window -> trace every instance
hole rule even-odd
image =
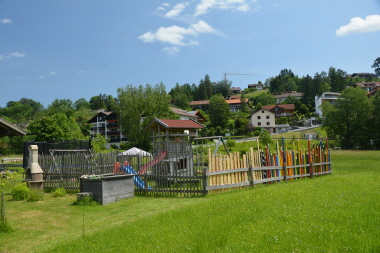
[[[271,122],[267,122],[266,126],[267,124],[269,127],[270,123]]]
[[[257,116],[257,119],[261,119],[261,116]]]
[[[270,119],[270,116],[268,115],[267,114],[266,119]]]
[[[258,122],[258,126],[261,126],[261,122]]]
[[[264,113],[264,110],[262,110],[262,113]]]

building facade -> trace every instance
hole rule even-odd
[[[98,134],[105,136],[105,137],[109,143],[113,143],[116,144],[126,140],[125,135],[122,133],[120,125],[116,114],[112,112],[108,112],[104,110],[100,111],[99,111],[97,115],[90,119],[87,123],[91,124],[90,132],[91,136],[94,136]]]
[[[287,130],[289,129],[289,125],[276,125],[275,123],[276,115],[273,113],[265,109],[261,109],[252,113],[249,118],[249,125],[253,127],[260,127],[266,130],[271,133],[279,133],[283,130]]]
[[[331,92],[326,92],[319,96],[315,96],[315,102],[316,114],[320,116],[321,118],[323,115],[322,108],[321,106],[323,102],[328,102],[332,104],[333,105],[335,105],[336,101],[337,101],[340,94],[341,93]]]

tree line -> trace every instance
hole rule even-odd
[[[18,101],[9,101],[5,107],[0,107],[0,116],[13,123],[27,130],[28,136],[23,137],[24,140],[30,140],[45,141],[53,139],[61,139],[68,140],[89,138],[90,130],[90,125],[86,123],[90,118],[97,114],[97,110],[102,109],[115,112],[119,118],[121,126],[127,137],[129,146],[137,146],[150,150],[150,139],[144,128],[155,118],[179,118],[170,109],[170,105],[185,109],[190,109],[189,102],[195,100],[210,100],[209,112],[202,112],[208,121],[204,124],[208,127],[201,134],[207,135],[222,134],[228,132],[239,135],[254,134],[261,134],[261,129],[252,129],[248,124],[248,117],[251,110],[269,104],[275,104],[274,94],[289,91],[298,91],[304,94],[301,100],[289,97],[282,103],[294,103],[296,110],[295,116],[310,115],[314,112],[314,97],[326,91],[342,92],[348,90],[347,87],[354,87],[353,83],[370,81],[358,77],[352,78],[347,76],[346,72],[332,67],[327,72],[317,73],[312,77],[308,75],[300,78],[289,69],[280,70],[279,75],[267,79],[264,84],[269,91],[255,97],[251,97],[243,92],[241,96],[242,106],[240,111],[231,113],[225,99],[230,93],[232,82],[225,79],[216,82],[212,82],[207,74],[198,84],[176,84],[168,93],[164,84],[138,86],[128,85],[117,90],[117,97],[101,94],[94,96],[89,99],[81,98],[74,102],[69,99],[56,99],[45,108],[40,102],[27,98],[22,98]],[[341,138],[344,147],[363,146],[365,138],[359,136],[353,139],[347,137],[357,134],[353,130],[346,134],[333,129],[332,125],[339,125],[330,118],[339,119],[335,114],[338,107],[333,109],[325,107],[327,113],[325,126],[330,136]],[[371,99],[361,99],[371,105],[368,110],[369,114],[361,114],[356,118],[361,118],[368,126],[372,124],[371,131],[375,132],[375,126],[379,129],[374,110],[378,110],[378,95]],[[19,153],[23,150],[18,137],[11,138],[5,137],[0,140],[0,153]],[[375,74],[380,71],[380,57],[374,61]],[[245,95],[251,100],[254,108],[250,108],[245,102]],[[342,95],[342,102],[347,98]],[[371,81],[377,81],[380,79],[372,79]]]

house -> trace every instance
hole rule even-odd
[[[377,76],[375,74],[371,73],[354,73],[350,75],[346,75],[353,78],[355,77],[358,77],[368,79],[377,78]]]
[[[264,85],[262,84],[248,84],[248,89],[251,88],[256,88],[258,90],[263,90],[264,89]]]
[[[231,93],[234,94],[240,94],[241,92],[241,88],[239,87],[231,87],[230,90]]]
[[[188,113],[193,114],[198,117],[197,120],[197,122],[202,123],[203,123],[207,121],[206,119],[200,111],[191,111]]]
[[[209,104],[210,100],[204,100],[200,101],[193,101],[189,103],[192,110],[202,109],[204,111],[208,111],[209,107]],[[226,100],[230,108],[230,111],[233,112],[239,111],[241,107],[241,100],[239,96],[239,99],[230,99]],[[249,99],[247,98],[246,97],[246,102],[249,103]]]
[[[225,101],[228,103],[231,112],[235,112],[239,111],[241,107],[241,103],[242,103],[240,98],[238,99],[230,99]],[[249,99],[247,98],[245,98],[245,100],[247,104],[249,103]]]
[[[365,90],[369,93],[379,88],[380,86],[380,82],[363,82],[361,83],[355,83],[356,87],[359,87]]]
[[[315,102],[316,114],[322,117],[323,115],[321,106],[323,102],[328,102],[332,104],[333,105],[335,105],[336,101],[337,101],[340,94],[341,93],[330,92],[326,92],[319,96],[315,96]]]
[[[211,101],[208,100],[203,100],[199,101],[193,101],[189,103],[191,108],[193,109],[191,110],[195,110],[200,109],[204,111],[208,111],[209,106],[209,102]]]
[[[279,95],[274,95],[274,96],[276,100],[276,104],[280,104],[283,101],[290,96],[291,97],[293,97],[297,99],[301,99],[303,97],[303,93],[302,93],[295,91],[287,91],[289,92],[285,92]]]
[[[294,113],[294,108],[295,110],[294,104],[279,104],[277,105],[272,105],[262,106],[262,108],[267,110],[275,114],[276,118],[285,117],[292,117]]]
[[[171,111],[178,115],[179,115],[181,120],[187,120],[191,119],[195,121],[198,121],[198,116],[193,113],[187,112],[189,111],[183,110],[178,108],[170,107]]]
[[[380,87],[376,87],[378,88],[374,89],[370,92],[369,92],[367,96],[370,97],[374,96],[376,93],[380,91]]]
[[[270,132],[271,133],[278,133],[282,130],[286,130],[290,128],[288,124],[284,125],[276,125],[275,123],[276,115],[270,111],[265,109],[259,109],[251,114],[249,118],[249,125],[253,127],[260,127]]]
[[[2,118],[0,118],[0,139],[1,137],[10,136],[21,136],[26,135],[26,132],[20,128],[13,124]]]
[[[117,116],[115,113],[106,111],[107,110],[99,110],[97,115],[90,119],[87,123],[91,124],[91,127],[90,132],[91,136],[95,136],[96,134],[100,134],[104,136],[108,141],[108,142],[116,144],[126,140],[125,135],[122,133],[121,128],[119,124]]]

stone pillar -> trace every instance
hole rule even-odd
[[[43,176],[43,171],[39,164],[38,163],[38,146],[36,145],[30,145],[29,148],[29,163],[28,168],[30,169],[31,175],[31,181],[28,182],[30,188],[37,188],[42,190],[43,188],[43,181],[44,183]]]

